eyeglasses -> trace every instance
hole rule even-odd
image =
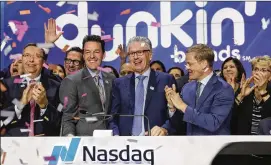
[[[81,63],[81,61],[79,60],[74,60],[66,58],[65,59],[65,64],[69,64],[72,63],[76,66],[80,65]]]
[[[133,57],[136,55],[139,56],[144,56],[142,55],[146,52],[149,52],[151,50],[140,50],[135,52],[130,52],[129,51],[128,56]]]
[[[264,73],[271,72],[271,71],[265,68],[260,69],[258,68],[254,68],[253,71],[256,72],[260,72]]]
[[[39,59],[43,59],[44,58],[43,55],[39,54],[34,55],[26,54],[21,55],[25,58],[30,59],[30,58]]]

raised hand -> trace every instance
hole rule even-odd
[[[48,21],[48,27],[47,27],[45,22],[44,24],[45,38],[45,42],[48,43],[53,43],[65,32],[59,32],[57,35],[56,30],[56,23],[54,19],[50,18]]]
[[[119,55],[121,59],[122,60],[126,60],[127,56],[127,53],[125,51],[124,46],[122,46],[121,43],[118,47],[118,48],[120,51]]]
[[[245,97],[249,95],[255,88],[257,85],[252,85],[254,86],[250,87],[251,82],[253,81],[253,77],[248,78],[250,79],[245,80],[244,77],[245,76],[242,76],[241,85],[241,91],[239,95],[238,96],[238,100],[240,101]]]
[[[238,88],[238,84],[236,83],[235,78],[234,76],[228,77],[229,76],[225,77],[226,80],[228,84],[232,85],[231,86],[234,90],[234,92],[236,92]]]

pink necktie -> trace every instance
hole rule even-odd
[[[30,110],[30,128],[29,126],[30,129],[29,136],[34,136],[34,120],[35,108],[35,104],[36,104],[34,100],[32,98],[30,101],[31,112]],[[31,80],[30,83],[31,85],[31,83],[35,83],[36,81],[35,80]]]

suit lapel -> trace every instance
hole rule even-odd
[[[151,69],[148,85],[146,90],[147,92],[145,103],[144,113],[145,111],[145,114],[148,107],[153,94],[154,94],[157,89],[156,90],[157,83],[158,85],[159,79],[157,77],[159,73],[160,72],[156,72],[152,70]]]
[[[205,86],[203,91],[199,98],[197,106],[197,108],[201,107],[202,104],[206,99],[209,95],[213,88],[215,83],[217,82],[217,78],[215,74],[214,74],[208,82],[206,86]]]
[[[91,89],[92,92],[93,90],[93,94],[100,99],[99,91],[92,77],[87,68],[84,68],[82,72],[83,72],[82,74],[82,78],[87,87],[90,87]]]
[[[105,105],[105,110],[109,109],[108,108],[109,103],[110,99],[110,91],[111,85],[112,87],[111,81],[108,80],[110,80],[107,74],[103,72],[102,71],[103,81],[104,87],[106,100]]]
[[[135,98],[135,74],[132,74],[127,76],[130,76],[128,77],[129,83],[128,81],[127,91],[131,91],[129,92],[129,96],[130,106],[131,114],[134,114],[134,110]]]

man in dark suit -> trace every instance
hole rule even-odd
[[[182,92],[181,91],[184,85],[188,83],[189,81],[189,75],[187,72],[187,74],[178,79],[176,79],[177,87],[178,92]]]
[[[2,114],[5,111],[9,111],[15,113],[14,117],[12,121],[6,125],[6,136],[34,136],[38,135],[51,136],[55,136],[59,135],[60,123],[60,114],[56,108],[59,104],[58,97],[57,97],[60,84],[56,81],[49,78],[48,75],[43,73],[43,64],[46,58],[44,51],[36,46],[36,44],[29,44],[24,48],[23,53],[22,60],[24,72],[26,74],[31,74],[23,79],[20,79],[20,76],[17,76],[6,79],[3,80],[3,84],[7,89],[4,93],[4,109],[0,110]],[[12,103],[13,99],[19,100],[14,106]],[[20,83],[17,81],[24,81],[25,84]]]
[[[271,117],[267,118],[266,118],[260,121],[259,124],[259,131],[258,129],[259,135],[271,135]]]
[[[193,46],[189,48],[186,54],[186,59],[187,67],[189,74],[189,79],[195,80],[188,83],[182,88],[181,97],[176,91],[176,87],[172,88],[166,87],[166,92],[171,111],[175,112],[171,119],[173,124],[174,122],[176,128],[180,125],[177,123],[183,120],[187,123],[187,135],[230,135],[229,123],[230,125],[230,114],[232,106],[234,102],[234,92],[230,85],[223,80],[214,73],[212,68],[214,60],[214,55],[213,50],[206,45],[202,44],[198,44]]]
[[[106,122],[103,120],[93,121],[91,122],[87,121],[86,117],[90,117],[90,115],[97,113],[107,113],[111,97],[111,92],[112,82],[114,78],[115,78],[113,74],[104,72],[98,69],[100,66],[105,55],[105,43],[100,36],[92,35],[90,36],[86,36],[83,40],[83,55],[86,67],[80,70],[76,73],[72,75],[69,75],[62,81],[59,95],[61,102],[64,106],[63,113],[62,125],[63,129],[62,134],[65,136],[92,136],[95,129],[106,129]]]
[[[109,129],[112,129],[114,135],[127,136],[134,136],[147,135],[148,127],[148,121],[141,115],[145,115],[149,120],[152,136],[164,136],[171,132],[171,128],[169,124],[167,103],[163,89],[166,85],[170,86],[175,82],[173,76],[166,73],[154,71],[150,69],[150,62],[152,58],[152,48],[151,41],[145,37],[135,36],[128,43],[127,49],[130,62],[134,68],[135,73],[116,79],[113,83],[112,92],[111,115],[115,115],[112,120],[109,121]],[[124,117],[119,115],[139,115],[139,117]],[[119,114],[118,116],[114,114]]]

